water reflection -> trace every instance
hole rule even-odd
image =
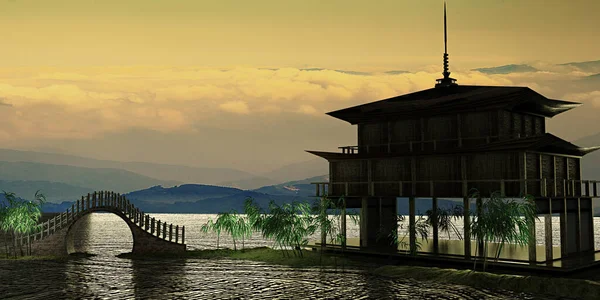
[[[91,214],[88,220],[81,223],[81,228],[74,231],[74,248],[98,254],[92,257],[73,258],[65,261],[0,261],[0,298],[5,299],[229,299],[233,298],[248,299],[487,299],[553,299],[545,296],[535,297],[503,291],[490,291],[462,286],[415,281],[408,279],[392,279],[371,275],[365,270],[348,269],[342,270],[312,268],[300,269],[248,261],[184,259],[160,260],[133,260],[116,258],[117,254],[132,251],[131,232],[125,222],[114,215],[104,214]],[[199,220],[197,215],[160,215],[162,219],[189,227],[190,244],[201,249],[206,245],[214,246],[214,239],[201,235],[196,226],[204,222],[210,215]],[[256,237],[249,242],[253,247],[273,244]],[[222,244],[228,244],[227,239],[222,238]]]
[[[184,269],[186,263],[184,259],[170,260],[165,260],[158,263],[154,261],[137,260],[130,260],[132,269],[131,281],[133,284],[135,299],[147,299],[151,298],[160,299],[176,299],[183,296],[184,291],[189,291],[192,287],[188,285],[190,281],[186,277]]]

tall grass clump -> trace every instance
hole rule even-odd
[[[17,245],[19,248],[20,255],[24,257],[22,237],[31,234],[39,229],[38,221],[41,216],[41,208],[46,200],[45,196],[38,190],[34,196],[34,201],[22,200],[16,197],[15,193],[3,191],[4,200],[0,202],[0,230],[4,231],[4,240],[7,258],[9,255],[9,244],[7,241],[9,237],[12,242],[13,257],[17,258]],[[31,243],[26,244],[26,253],[31,256]]]
[[[487,263],[487,255],[489,243],[498,243],[499,246],[495,254],[495,261],[499,259],[503,247],[505,243],[516,244],[520,246],[528,245],[530,237],[530,231],[534,228],[536,219],[538,219],[536,206],[533,197],[529,195],[518,200],[505,198],[501,196],[500,192],[493,192],[488,199],[482,199],[478,191],[472,192],[472,197],[476,197],[481,205],[479,212],[471,223],[471,234],[477,241],[482,241],[484,246],[483,251],[484,257],[483,270],[485,270]],[[475,269],[476,263],[476,259],[473,268]],[[478,245],[476,245],[476,254],[477,250]]]

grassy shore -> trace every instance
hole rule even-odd
[[[583,299],[598,299],[600,294],[600,282],[578,279],[556,278],[531,276],[511,275],[497,274],[467,270],[445,269],[433,267],[401,266],[383,266],[372,271],[375,275],[397,278],[410,278],[418,280],[464,285],[479,288],[488,288],[503,289],[518,292],[522,292],[540,295],[549,295],[572,298]]]
[[[124,253],[117,256],[121,258],[140,259],[184,258],[213,259],[223,259],[246,260],[257,261],[294,267],[315,267],[319,266],[350,267],[375,267],[375,265],[362,261],[325,253],[321,256],[319,251],[312,251],[308,250],[302,251],[303,257],[295,256],[291,250],[286,250],[285,253],[281,250],[277,250],[267,247],[259,247],[240,250],[235,251],[231,249],[199,250],[189,250],[184,253],[176,254],[156,254],[140,255],[129,253]]]

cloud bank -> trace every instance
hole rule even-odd
[[[139,129],[145,129],[167,134],[192,134],[202,128],[236,131],[259,138],[263,131],[295,131],[287,120],[303,118],[308,122],[325,122],[330,119],[325,113],[331,111],[433,87],[436,78],[441,77],[440,66],[430,65],[410,72],[399,71],[366,72],[342,70],[283,68],[276,69],[236,68],[227,70],[190,67],[119,67],[64,69],[0,69],[0,144],[17,147],[54,140],[74,139],[89,140],[116,133]],[[600,114],[600,86],[596,80],[581,80],[600,71],[598,64],[557,65],[538,62],[529,64],[531,68],[519,67],[517,72],[506,73],[506,66],[496,71],[487,67],[485,73],[469,70],[452,70],[452,77],[457,78],[459,84],[527,86],[549,98],[581,102],[587,107],[585,114]],[[593,134],[582,126],[572,131]]]

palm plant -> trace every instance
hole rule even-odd
[[[269,213],[262,216],[260,220],[260,228],[264,237],[275,240],[275,245],[278,245],[283,250],[286,245],[292,247],[292,253],[296,256],[296,251],[301,258],[303,256],[302,247],[308,243],[307,237],[314,233],[316,228],[312,221],[310,206],[305,202],[297,202],[287,203],[281,206],[277,205],[273,200],[269,204]],[[285,251],[282,251],[284,256],[286,255]]]
[[[220,233],[221,229],[218,227],[216,225],[211,218],[206,223],[201,226],[201,232],[206,233],[209,231],[213,231],[217,233],[217,241],[216,248],[219,249],[219,245]]]
[[[390,245],[394,245],[404,247],[410,247],[410,241],[405,241],[411,230],[405,232],[401,238],[398,237],[398,230],[402,230],[404,228],[403,223],[405,220],[405,216],[398,214],[396,217],[396,224],[400,224],[397,228],[393,229],[389,232],[386,231],[385,227],[381,226],[380,227],[376,235],[377,240],[387,237],[390,239]],[[416,217],[415,222],[415,233],[419,235],[423,239],[427,240],[428,238],[429,224],[420,212]],[[415,255],[418,253],[416,251],[422,249],[422,244],[419,240],[415,240],[416,249],[410,249],[410,255]]]
[[[495,242],[500,244],[495,254],[495,260],[498,260],[505,242],[523,246],[528,244],[530,236],[530,231],[535,225],[535,220],[538,219],[536,207],[532,196],[526,196],[518,201],[503,198],[499,192],[495,192],[490,195],[490,198],[482,202],[482,206],[478,215],[474,222],[471,223],[471,234],[478,240],[483,241],[484,249],[483,248],[484,258],[483,270],[485,270],[487,262],[488,243]],[[472,195],[481,199],[480,193],[476,192]],[[475,260],[474,269],[476,264]]]
[[[41,216],[41,207],[45,201],[45,196],[38,191],[35,194],[35,201],[22,201],[17,198],[14,193],[3,191],[6,200],[8,205],[3,205],[2,214],[1,230],[5,231],[5,235],[9,231],[12,237],[13,251],[15,258],[16,256],[17,239],[18,237],[21,256],[23,256],[22,241],[21,237],[25,234],[29,234],[36,230],[38,221]],[[31,254],[31,245],[28,243],[28,253]]]
[[[439,207],[435,210],[431,209],[426,211],[426,215],[427,217],[426,222],[429,226],[433,226],[434,221],[437,221],[438,231],[445,232],[448,234],[448,238],[450,241],[450,231],[452,231],[458,236],[459,240],[462,240],[462,236],[460,232],[456,226],[453,221],[458,219],[464,216],[463,213],[462,206],[453,206],[450,208],[445,209]]]

